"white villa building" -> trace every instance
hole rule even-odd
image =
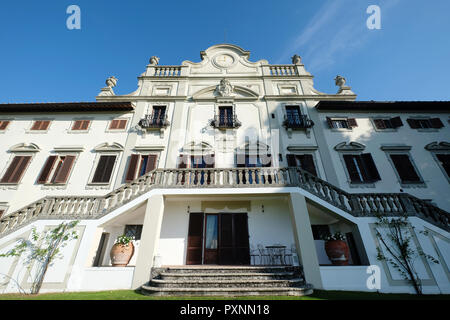
[[[116,78],[110,77],[94,102],[13,104],[0,104],[0,253],[6,253],[14,247],[18,239],[30,237],[32,228],[42,231],[68,220],[80,220],[76,228],[79,237],[62,249],[63,258],[56,261],[47,272],[41,292],[66,291],[93,291],[142,288],[149,294],[308,294],[312,289],[394,292],[414,292],[412,286],[387,262],[377,260],[376,215],[396,216],[408,214],[413,249],[433,256],[440,263],[432,263],[422,257],[415,260],[415,268],[422,282],[424,293],[450,293],[450,101],[432,102],[396,102],[358,101],[343,77],[336,76],[337,94],[318,92],[313,85],[313,78],[296,54],[288,65],[271,65],[267,60],[251,61],[250,52],[231,44],[220,44],[200,52],[201,62],[185,61],[176,66],[159,65],[159,57],[152,57],[144,72],[138,78],[138,90],[126,95],[115,95]],[[30,288],[30,273],[20,256],[0,259],[0,294]],[[350,254],[348,265],[333,265],[325,252],[323,234],[344,233]],[[112,267],[109,253],[117,237],[125,233],[136,237],[134,256],[126,267]],[[368,266],[379,266],[380,288],[368,287]],[[235,274],[230,281],[222,272]]]

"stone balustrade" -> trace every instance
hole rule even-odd
[[[137,179],[120,187],[104,196],[81,196],[45,197],[17,211],[7,215],[0,220],[0,237],[5,235],[32,221],[39,219],[97,219],[154,188],[160,189],[181,188],[250,188],[273,187],[299,187],[338,208],[357,217],[372,217],[380,214],[390,216],[406,215],[419,217],[433,224],[446,230],[450,230],[450,217],[447,212],[438,208],[427,202],[405,193],[396,194],[390,193],[349,193],[299,168],[222,168],[200,169],[159,169],[152,171]]]
[[[177,77],[181,75],[181,66],[157,66],[156,68],[155,66],[155,71],[154,76],[161,77]]]
[[[299,75],[297,73],[296,67],[292,65],[270,65],[269,67],[270,75],[275,76],[295,76]]]

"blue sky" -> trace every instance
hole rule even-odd
[[[0,8],[0,103],[36,102],[93,101],[109,75],[118,77],[118,85],[115,89],[116,94],[127,94],[137,89],[137,76],[143,72],[150,56],[158,55],[162,65],[179,65],[183,60],[200,61],[199,52],[214,44],[226,42],[236,44],[251,52],[250,61],[266,59],[273,64],[288,64],[293,54],[300,54],[307,70],[313,74],[316,90],[328,93],[335,93],[334,77],[339,74],[347,78],[347,83],[358,96],[358,100],[450,100],[450,0],[421,1],[417,0],[326,0],[319,1],[285,0],[172,1],[91,1],[78,0],[66,1],[1,1]],[[66,29],[67,7],[72,4],[78,5],[81,10],[81,30]],[[373,4],[381,7],[381,30],[368,30],[366,8]]]

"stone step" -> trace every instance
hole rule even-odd
[[[252,279],[242,278],[244,279],[222,280],[214,279],[206,280],[202,279],[196,280],[168,280],[154,279],[150,282],[149,286],[161,288],[236,288],[256,288],[265,287],[269,288],[276,287],[280,288],[301,287],[305,285],[304,280],[299,278],[286,280],[268,280]]]
[[[174,295],[175,296],[250,296],[265,295],[274,296],[278,295],[297,296],[310,295],[313,291],[312,286],[308,285],[298,288],[291,287],[289,288],[268,287],[250,288],[233,287],[223,288],[163,288],[143,285],[141,289],[143,294],[149,295],[164,296]]]
[[[182,280],[193,281],[210,279],[211,280],[236,280],[240,279],[257,280],[283,280],[290,279],[294,277],[294,272],[263,273],[202,273],[199,269],[197,273],[175,273],[165,272],[161,273],[159,278],[162,280]]]
[[[170,273],[184,273],[182,274],[191,273],[228,273],[269,273],[291,271],[293,270],[293,267],[278,266],[207,266],[209,267],[201,266],[202,267],[196,266],[189,267],[183,266],[178,267],[172,267],[160,268],[161,272]]]

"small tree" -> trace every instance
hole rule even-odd
[[[412,284],[417,294],[422,294],[422,287],[421,280],[415,268],[414,263],[417,258],[422,257],[434,263],[439,263],[435,258],[430,255],[426,254],[420,249],[414,250],[411,245],[412,235],[410,231],[409,224],[407,216],[403,216],[394,218],[389,218],[378,214],[375,225],[381,229],[386,229],[386,234],[384,235],[376,228],[376,235],[382,246],[386,250],[387,254],[384,253],[380,246],[377,249],[377,259],[380,261],[386,261],[398,271],[406,281]]]
[[[36,294],[40,291],[44,278],[49,266],[51,266],[56,259],[61,259],[62,255],[59,250],[66,246],[69,241],[78,238],[77,232],[73,230],[80,221],[72,221],[68,222],[63,222],[56,227],[42,232],[40,235],[36,230],[36,228],[32,228],[32,234],[30,240],[22,239],[18,240],[17,245],[5,254],[0,254],[0,257],[10,257],[14,256],[18,257],[25,253],[26,254],[25,263],[29,271],[32,278],[31,294]],[[34,275],[31,269],[36,263],[37,271]]]

